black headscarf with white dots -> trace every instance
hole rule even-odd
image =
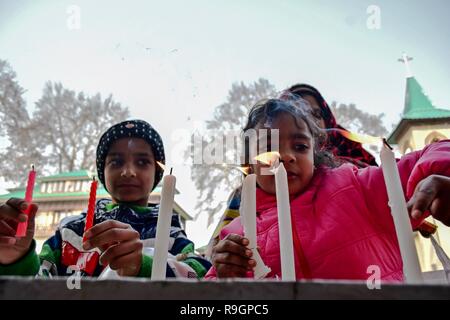
[[[104,175],[105,163],[105,159],[112,144],[119,139],[129,137],[134,137],[144,139],[151,147],[156,161],[158,161],[164,164],[165,162],[165,156],[163,143],[161,138],[157,131],[148,123],[142,120],[127,120],[110,127],[101,137],[97,147],[96,158],[97,174],[100,181],[106,188]],[[160,166],[156,164],[155,173],[155,181],[152,190],[156,187],[161,180],[163,175],[163,171]]]

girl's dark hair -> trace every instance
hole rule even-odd
[[[312,109],[307,101],[295,95],[282,94],[284,95],[278,99],[265,99],[258,102],[252,107],[248,116],[247,123],[243,129],[244,135],[247,130],[256,128],[258,125],[268,123],[277,118],[282,113],[287,113],[293,117],[297,125],[300,120],[305,122],[314,140],[314,163],[316,167],[320,166],[337,167],[338,163],[330,152],[327,151],[322,147],[327,138],[327,133],[316,125],[314,118],[311,112]],[[247,144],[245,144],[245,152],[246,164],[248,158],[249,152]]]

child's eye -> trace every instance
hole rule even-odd
[[[108,163],[108,165],[115,167],[118,167],[122,165],[123,161],[120,159],[111,159]]]
[[[151,163],[150,160],[146,159],[141,159],[137,161],[138,165],[141,166],[145,166],[150,164]]]
[[[298,151],[304,151],[308,149],[309,148],[308,145],[304,144],[296,144],[295,146],[295,150]]]
[[[314,117],[318,120],[322,120],[322,115],[320,110],[315,110],[311,112],[313,116]]]

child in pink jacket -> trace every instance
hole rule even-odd
[[[383,281],[402,281],[403,277],[401,257],[392,216],[388,204],[388,198],[381,168],[371,167],[360,169],[348,163],[336,168],[331,157],[324,151],[317,148],[320,143],[321,135],[310,116],[302,107],[303,101],[292,101],[271,99],[258,104],[251,110],[244,132],[250,129],[279,129],[279,143],[280,161],[284,163],[288,176],[296,273],[297,279],[367,279],[370,275],[367,268],[378,265]],[[421,151],[406,154],[397,164],[411,215],[412,228],[417,227],[426,215],[431,214],[446,225],[450,225],[450,140],[433,143]],[[258,162],[250,167],[257,176],[257,242],[262,259],[272,270],[267,278],[281,277],[277,211],[274,176],[261,173],[261,169],[268,166]],[[213,248],[212,266],[205,278],[247,277],[252,275],[250,271],[255,264],[247,247],[249,241],[245,238],[239,217],[222,230],[220,235],[221,241]]]

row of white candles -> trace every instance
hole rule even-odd
[[[403,263],[403,269],[406,283],[421,283],[423,280],[413,238],[413,233],[410,222],[405,199],[394,154],[390,147],[384,141],[380,155],[383,174],[393,218]],[[278,161],[273,171],[275,178],[278,217],[281,270],[281,281],[296,281],[291,216],[287,175],[284,165]],[[166,266],[168,255],[169,237],[175,190],[176,177],[171,174],[164,177],[157,226],[154,255],[151,280],[164,280],[166,276]],[[241,205],[240,212],[244,229],[244,233],[249,242],[248,248],[252,251],[256,265],[253,270],[255,279],[264,278],[271,270],[266,266],[261,258],[257,249],[256,214],[256,174],[248,174],[244,180],[241,196]]]

